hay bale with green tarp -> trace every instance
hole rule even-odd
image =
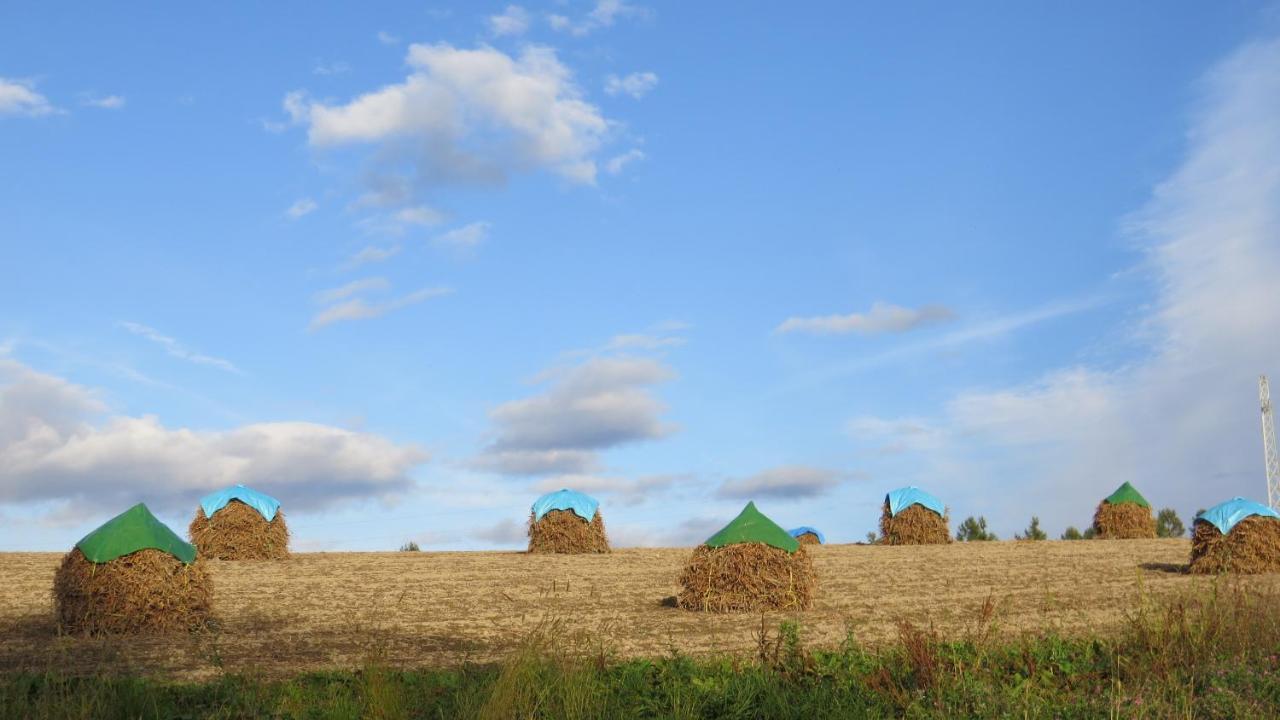
[[[816,586],[816,579],[811,558],[801,543],[757,509],[750,501],[736,518],[694,550],[678,581],[681,588],[677,597],[678,606],[685,609],[713,612],[754,612],[772,610],[802,610],[812,607]]]
[[[528,523],[528,553],[549,553],[572,554],[609,553],[610,549],[603,520],[599,511],[599,501],[583,493],[568,489],[562,489],[541,496],[533,503]]]
[[[204,625],[210,614],[212,583],[195,547],[185,542],[154,516],[144,504],[138,504],[107,522],[81,539],[65,557],[55,574],[53,596],[59,624],[63,632],[81,634],[105,634],[155,632],[195,629]]]
[[[881,543],[889,545],[912,545],[945,544],[952,542],[946,506],[936,497],[914,485],[888,492],[884,500],[880,522]]]
[[[1149,502],[1129,482],[1125,482],[1103,501],[1096,508],[1093,524],[1097,539],[1152,539],[1156,537],[1156,524]]]
[[[1269,507],[1237,496],[1197,515],[1193,523],[1192,546],[1189,568],[1191,573],[1206,574],[1231,573],[1239,574],[1280,573],[1280,513]]]
[[[279,502],[274,497],[239,484],[203,497],[188,528],[190,540],[199,550],[202,557],[223,560],[276,560],[289,558],[289,531]]]

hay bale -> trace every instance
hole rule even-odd
[[[1149,506],[1129,502],[1113,503],[1104,500],[1099,504],[1094,515],[1093,526],[1097,539],[1152,539],[1156,537],[1156,523]]]
[[[528,553],[561,553],[566,554],[609,553],[610,549],[602,517],[597,509],[589,523],[571,510],[549,510],[539,521],[531,511],[528,526],[529,544]]]
[[[1280,572],[1280,521],[1274,518],[1254,515],[1240,520],[1225,536],[1210,522],[1198,518],[1193,524],[1192,546],[1189,568],[1191,573],[1207,574],[1228,573],[1251,574]]]
[[[150,633],[194,630],[203,627],[210,616],[212,583],[201,558],[189,564],[162,550],[147,548],[101,563],[90,562],[77,546],[65,556],[55,575],[53,595],[59,625],[63,632],[78,634]]]
[[[816,534],[810,532],[806,532],[795,536],[798,542],[802,545],[820,545],[821,541]]]
[[[679,578],[680,589],[676,604],[683,609],[711,612],[744,612],[802,610],[812,608],[816,587],[816,578],[811,558],[803,546],[793,553],[763,543],[752,542],[734,544],[716,548],[703,545],[696,548]]]
[[[902,510],[896,515],[891,514],[889,502],[885,501],[882,508],[882,516],[880,520],[881,543],[889,545],[912,545],[945,544],[952,542],[948,518],[918,504],[914,504]]]
[[[203,557],[224,560],[266,560],[287,559],[289,555],[288,544],[289,532],[283,511],[278,510],[271,521],[267,521],[259,511],[234,498],[208,518],[200,506],[189,526],[189,537]]]

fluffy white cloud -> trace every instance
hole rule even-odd
[[[651,387],[675,376],[668,367],[652,359],[622,357],[618,358],[594,358],[574,367],[552,373],[547,379],[552,384],[544,394],[502,404],[489,413],[496,430],[496,437],[475,462],[500,470],[508,461],[510,469],[521,470],[518,459],[563,458],[564,464],[547,463],[542,471],[583,471],[595,465],[594,457],[581,455],[585,451],[596,451],[631,442],[664,437],[674,431],[675,427],[661,420],[665,406],[649,392]],[[524,467],[536,466],[533,461]]]
[[[791,499],[817,496],[834,488],[847,478],[847,474],[828,469],[799,465],[787,465],[769,469],[748,477],[726,480],[717,491],[719,498],[750,499],[762,497],[786,498]]]
[[[206,355],[192,351],[173,338],[169,337],[154,329],[141,324],[130,322],[123,322],[119,324],[125,329],[134,334],[145,338],[163,347],[169,355],[195,364],[211,366],[231,373],[242,374],[239,368],[229,361],[221,358]]]
[[[608,95],[626,94],[638,100],[658,85],[658,77],[654,72],[645,72],[634,72],[622,77],[611,74],[606,79],[605,90]]]
[[[923,326],[948,321],[954,318],[954,312],[940,305],[927,305],[917,309],[912,309],[876,301],[869,312],[813,317],[793,317],[786,320],[777,328],[778,332],[803,332],[815,334],[843,334],[847,333],[872,334],[907,331]]]
[[[983,509],[1007,528],[1019,527],[1033,511],[1052,527],[1086,523],[1096,503],[1123,481],[1132,481],[1158,506],[1172,506],[1185,514],[1235,495],[1265,498],[1256,386],[1258,373],[1280,371],[1280,305],[1277,284],[1280,265],[1280,122],[1280,40],[1246,45],[1208,74],[1185,160],[1128,224],[1145,253],[1156,295],[1134,327],[1134,337],[1145,342],[1145,355],[1119,368],[1058,368],[1025,385],[962,393],[949,403],[942,421],[955,441],[932,455],[933,468],[925,470],[952,502]]]
[[[58,112],[57,108],[50,104],[46,97],[35,91],[33,85],[25,80],[0,78],[0,116],[7,115],[17,115],[33,117],[51,114]]]
[[[595,155],[609,127],[598,108],[583,100],[569,70],[550,48],[529,46],[515,58],[493,48],[459,49],[446,44],[410,46],[406,60],[412,73],[404,80],[336,105],[310,100],[301,92],[288,93],[283,104],[293,121],[306,124],[311,145],[320,147],[359,143],[380,145],[370,183],[372,193],[403,196],[406,182],[417,188],[456,182],[501,182],[510,171],[548,169],[574,182],[593,183],[596,175]],[[401,168],[412,165],[412,174],[404,177]]]
[[[318,204],[311,198],[302,198],[297,201],[286,210],[286,215],[291,219],[298,219],[313,212],[318,208]]]
[[[428,455],[413,446],[399,445],[379,436],[305,422],[257,423],[219,432],[164,427],[156,417],[105,416],[108,409],[91,390],[0,357],[0,504],[55,501],[87,504],[100,508],[121,508],[141,499],[163,509],[187,509],[203,493],[241,481],[282,497],[290,508],[318,508],[341,500],[384,497],[409,488],[408,470],[426,461]]]
[[[508,5],[501,14],[490,16],[487,21],[491,34],[498,36],[515,36],[524,34],[528,30],[530,23],[530,13],[519,5]]]
[[[361,298],[354,298],[332,305],[316,314],[310,322],[310,329],[315,330],[337,322],[377,318],[396,310],[417,304],[431,298],[443,296],[452,293],[452,289],[443,287],[424,288],[395,299],[381,302],[371,302]]]

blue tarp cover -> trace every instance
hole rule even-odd
[[[535,516],[535,521],[541,520],[544,515],[553,510],[570,510],[589,523],[594,516],[599,504],[597,500],[585,494],[567,489],[562,489],[542,496],[533,503],[532,510]]]
[[[232,500],[237,500],[255,509],[269,522],[274,520],[280,505],[279,501],[266,494],[238,484],[237,485],[218,491],[204,497],[200,503],[206,517],[211,518],[213,514],[224,507]]]
[[[797,538],[801,535],[808,533],[815,534],[821,544],[825,544],[825,538],[822,532],[810,526],[801,526],[789,530],[788,533],[793,537]]]
[[[1197,515],[1195,519],[1202,519],[1213,524],[1219,531],[1225,535],[1239,522],[1250,516],[1256,515],[1280,519],[1280,513],[1265,505],[1239,497],[1236,497],[1217,505]]]
[[[886,501],[889,505],[891,516],[895,516],[900,512],[914,504],[918,504],[937,513],[941,516],[945,514],[945,506],[938,498],[914,486],[909,486],[889,492],[886,496]]]

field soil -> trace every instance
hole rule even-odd
[[[131,673],[197,680],[228,672],[280,676],[306,670],[347,669],[371,660],[402,666],[445,666],[496,660],[537,627],[556,622],[563,632],[588,636],[622,657],[753,652],[762,623],[761,614],[708,614],[675,608],[676,580],[691,549],[619,549],[611,554],[562,556],[503,552],[300,553],[285,561],[212,562],[214,625],[207,632],[156,637],[90,638],[58,635],[50,591],[60,553],[0,553],[0,670]],[[764,616],[771,630],[783,619],[798,620],[806,644],[834,647],[848,636],[871,645],[896,639],[898,619],[936,628],[943,636],[959,638],[987,627],[1001,636],[1050,630],[1065,634],[1105,632],[1123,622],[1142,597],[1153,599],[1208,587],[1215,580],[1183,573],[1191,545],[1185,540],[960,543],[910,547],[842,545],[810,546],[819,582],[814,610]],[[1280,575],[1271,574],[1242,581],[1280,589]]]

